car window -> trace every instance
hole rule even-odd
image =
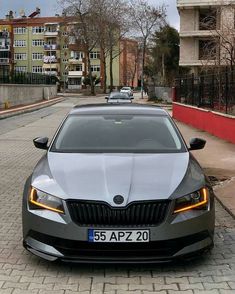
[[[54,141],[50,151],[84,153],[91,152],[98,153],[96,152],[135,153],[135,152],[142,153],[164,153],[185,152],[186,150],[184,145],[181,139],[171,121],[169,117],[161,116],[125,115],[69,115],[58,133],[57,137]]]
[[[129,95],[125,93],[121,93],[117,92],[119,93],[114,93],[111,95],[110,95],[109,99],[128,99],[126,98],[130,99]]]

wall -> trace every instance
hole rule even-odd
[[[4,108],[4,102],[9,102],[10,106],[10,107],[18,105],[35,103],[44,99],[48,100],[52,98],[57,96],[57,86],[53,85],[37,85],[7,84],[0,84],[0,108]]]
[[[172,103],[172,88],[170,87],[155,87],[155,94],[157,98],[163,99],[164,103],[165,101],[170,103],[171,101]]]
[[[186,105],[179,103],[173,102],[173,117],[177,120],[181,121],[194,127],[208,132],[222,139],[235,143],[235,117],[233,116],[219,113],[203,109],[192,106]]]
[[[185,10],[181,10],[180,13],[180,32],[187,31],[194,31],[198,29],[197,26],[197,10],[195,9],[189,9]]]

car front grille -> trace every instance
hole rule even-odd
[[[67,203],[70,214],[73,221],[78,224],[82,226],[126,226],[124,227],[133,226],[147,226],[158,225],[163,222],[166,216],[169,206],[170,201],[166,200],[162,201],[156,201],[152,202],[150,201],[136,202],[130,203],[127,207],[121,208],[112,207],[106,203],[102,202],[92,201],[82,201],[69,200]]]

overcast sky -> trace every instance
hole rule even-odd
[[[0,0],[0,18],[4,18],[6,13],[10,10],[12,10],[18,16],[19,16],[19,12],[23,9],[27,15],[34,11],[36,7],[37,7],[41,8],[41,16],[54,16],[56,12],[57,13],[61,12],[57,4],[57,0]],[[179,25],[179,16],[176,7],[176,0],[148,0],[150,4],[154,4],[158,3],[159,5],[164,2],[166,6],[167,4],[168,16],[168,20],[170,24],[178,29]]]

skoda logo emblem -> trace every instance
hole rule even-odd
[[[113,200],[115,204],[118,204],[119,205],[123,203],[124,201],[124,197],[120,195],[115,195],[117,196],[114,196]]]

